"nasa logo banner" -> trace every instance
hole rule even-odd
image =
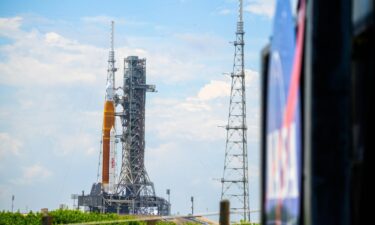
[[[265,164],[265,200],[264,204],[266,224],[298,224],[300,217],[301,185],[301,127],[299,85],[303,51],[304,17],[304,1],[301,1],[300,8],[298,14],[299,19],[298,26],[297,39],[295,33],[295,28],[289,0],[277,0],[273,28],[273,32],[271,44],[269,69],[267,89],[266,135]]]

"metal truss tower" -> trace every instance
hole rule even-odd
[[[122,100],[117,100],[122,106],[123,112],[115,114],[121,117],[122,133],[120,139],[122,143],[122,163],[118,185],[117,192],[125,195],[128,199],[132,199],[134,203],[129,210],[135,214],[152,214],[155,210],[160,214],[168,214],[170,204],[161,198],[156,197],[153,183],[149,179],[144,163],[145,147],[145,112],[146,92],[155,92],[155,85],[146,85],[146,59],[140,59],[136,56],[129,56],[124,61],[124,74],[123,95]]]
[[[223,176],[221,180],[222,184],[222,188],[221,199],[228,199],[231,203],[231,210],[243,212],[242,217],[243,220],[250,221],[249,202],[248,166],[247,139],[246,110],[245,80],[244,61],[244,41],[243,18],[243,5],[242,0],[239,0],[239,13],[237,25],[236,38],[234,45],[235,49],[233,71],[231,74],[231,86],[228,122],[225,128],[227,132],[226,143],[224,166]]]

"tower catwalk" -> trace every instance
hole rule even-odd
[[[248,168],[247,145],[246,105],[245,84],[244,57],[244,41],[243,18],[243,5],[242,0],[239,0],[239,12],[236,35],[236,39],[234,43],[235,50],[234,57],[233,71],[231,74],[231,85],[230,100],[228,120],[226,127],[225,126],[227,133],[223,176],[221,180],[222,188],[221,199],[228,199],[231,203],[231,210],[243,211],[242,217],[243,220],[250,221],[249,202]]]

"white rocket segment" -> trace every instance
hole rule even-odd
[[[115,67],[115,61],[114,42],[114,23],[115,22],[111,21],[111,35],[110,42],[111,40],[110,46],[111,44],[110,48],[108,62],[108,71],[106,89],[106,100],[109,101],[113,101],[115,93],[115,73],[117,70]]]
[[[114,128],[113,126],[110,132],[110,154],[109,173],[109,193],[114,193],[116,188],[116,171],[117,167],[116,156],[116,144],[115,137],[116,133]]]
[[[114,97],[114,86],[113,79],[109,79],[111,78],[107,79],[106,92],[106,100],[109,101],[113,101]]]

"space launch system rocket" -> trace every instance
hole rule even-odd
[[[144,162],[145,158],[145,114],[146,92],[155,92],[155,85],[150,85],[146,84],[146,59],[135,56],[129,56],[124,59],[124,67],[123,80],[119,81],[120,86],[116,89],[115,82],[115,72],[118,70],[115,68],[114,37],[114,24],[112,21],[111,43],[109,53],[107,76],[105,95],[99,164],[97,181],[93,184],[89,195],[82,194],[78,196],[78,206],[87,206],[87,210],[96,212],[109,213],[155,215],[169,215],[171,206],[170,202],[156,195],[154,185],[151,181],[147,173]],[[121,159],[118,160],[119,164],[119,175],[117,178],[116,157],[116,142],[120,142],[117,147],[121,148]],[[118,126],[118,130],[116,133],[116,126]]]
[[[104,192],[112,192],[114,188],[116,164],[115,154],[115,105],[114,101],[115,93],[115,75],[116,69],[114,65],[115,64],[114,53],[113,41],[114,29],[114,23],[112,20],[111,25],[111,48],[109,52],[108,69],[105,100],[103,117],[102,136],[102,184]]]

